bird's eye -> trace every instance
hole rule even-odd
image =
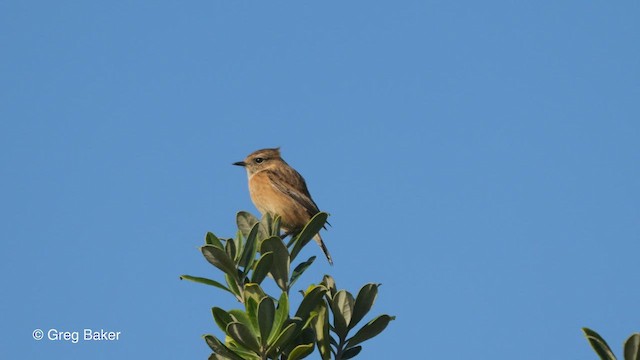
[[[257,163],[261,163],[265,160],[262,158],[256,158],[254,161]]]

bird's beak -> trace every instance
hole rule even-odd
[[[233,163],[233,165],[245,167],[243,166],[246,166],[246,163],[244,161],[241,161]]]

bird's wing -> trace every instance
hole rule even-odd
[[[305,181],[299,173],[290,167],[286,173],[279,173],[269,170],[265,171],[275,189],[290,197],[304,207],[311,217],[320,212],[316,204],[312,199],[307,188]]]

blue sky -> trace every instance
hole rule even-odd
[[[123,359],[127,358],[204,359],[210,353],[200,334],[219,333],[210,315],[211,306],[238,307],[226,293],[177,279],[182,274],[217,277],[198,251],[208,230],[225,237],[234,234],[237,210],[256,211],[249,199],[244,170],[230,165],[258,148],[281,146],[284,158],[303,174],[319,207],[331,214],[332,227],[323,235],[336,263],[334,267],[318,260],[297,284],[301,287],[331,273],[340,287],[355,292],[367,282],[383,283],[372,314],[387,313],[398,316],[382,335],[366,343],[359,358],[596,359],[579,329],[586,325],[600,332],[619,354],[624,338],[640,330],[637,266],[640,247],[640,26],[639,2],[517,2],[505,1],[307,2],[133,1],[125,2],[5,1],[0,4],[0,219],[2,281],[0,347],[1,358]],[[87,328],[122,331],[122,339],[108,343],[34,341],[31,334],[35,328],[75,331]],[[318,247],[308,246],[302,256],[321,255]]]

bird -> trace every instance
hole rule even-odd
[[[267,148],[252,152],[244,160],[233,163],[233,165],[244,167],[247,171],[249,192],[253,203],[262,215],[268,214],[280,216],[282,228],[285,232],[285,236],[298,233],[302,230],[308,221],[320,211],[309,192],[304,178],[281,158],[280,148]],[[333,260],[322,238],[318,232],[314,237],[327,259],[330,265],[333,265]]]

